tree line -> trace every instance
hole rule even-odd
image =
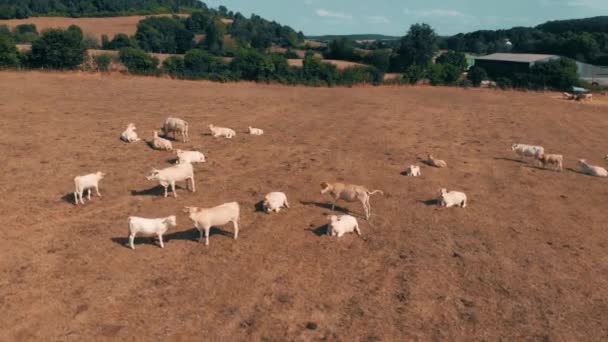
[[[191,79],[206,79],[220,81],[230,81],[247,80],[263,82],[277,82],[287,84],[303,84],[317,86],[350,85],[362,83],[378,84],[383,81],[383,74],[373,67],[358,66],[340,70],[334,65],[325,63],[311,53],[305,56],[302,67],[290,66],[286,57],[280,53],[269,54],[250,47],[238,47],[229,62],[201,47],[192,47],[183,56],[174,56],[167,59],[160,65],[159,60],[140,48],[127,45],[119,49],[118,59],[127,69],[130,74],[155,75],[166,74],[176,78]],[[32,43],[31,50],[22,53],[17,50],[11,31],[0,29],[0,68],[54,69],[61,70],[72,70],[81,68],[85,65],[106,72],[113,58],[109,53],[95,56],[93,62],[87,61],[86,45],[82,30],[77,26],[73,25],[66,29],[51,29],[43,31]]]
[[[0,0],[0,19],[11,19],[15,18],[20,19],[27,18],[31,16],[53,16],[86,17],[111,16],[145,14],[178,13],[196,10],[209,10],[205,4],[197,0]]]
[[[234,39],[234,46],[226,47],[224,37],[226,26],[216,17],[200,13],[186,18],[178,17],[152,17],[141,20],[134,36],[118,34],[111,39],[104,37],[100,45],[107,49],[120,50],[120,60],[131,73],[155,75],[162,73],[178,78],[226,81],[247,80],[292,84],[333,85],[364,83],[378,84],[383,82],[385,70],[402,74],[399,82],[416,83],[424,79],[433,85],[446,85],[479,86],[482,81],[492,77],[479,67],[468,71],[467,78],[463,77],[468,66],[464,53],[457,51],[438,54],[440,38],[430,26],[425,24],[413,24],[406,35],[399,40],[396,48],[379,50],[359,58],[370,65],[338,70],[334,65],[323,62],[311,52],[305,54],[302,67],[289,66],[286,54],[268,53],[267,45],[257,46],[249,40]],[[83,63],[87,48],[93,44],[76,25],[64,30],[48,30],[39,35],[34,25],[21,25],[10,31],[5,27],[0,27],[0,67],[48,68],[55,69],[76,69]],[[577,83],[576,66],[572,60],[563,59],[559,61],[540,64],[528,72],[501,76],[494,80],[504,87],[540,88],[549,87],[564,89]],[[351,40],[339,39],[330,43],[325,53],[325,58],[340,59],[354,59],[357,54]],[[31,51],[20,53],[14,48],[17,39],[32,40]],[[147,52],[184,54],[166,59],[162,64]],[[95,57],[95,64],[102,72],[112,60],[104,55]],[[200,32],[204,32],[204,38],[197,42],[193,39]],[[259,18],[253,17],[252,23],[264,23]],[[230,56],[230,63],[224,60]]]
[[[539,25],[533,28],[517,27],[505,30],[482,30],[464,34],[459,34],[442,39],[440,43],[441,48],[478,54],[488,54],[498,52],[506,52],[552,54],[568,57],[583,62],[601,65],[608,64],[608,17],[595,17],[593,18],[572,20],[552,21]]]

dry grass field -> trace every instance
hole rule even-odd
[[[0,25],[6,25],[11,29],[20,24],[35,24],[39,32],[46,29],[53,28],[66,28],[72,25],[77,25],[82,29],[85,36],[90,35],[99,39],[104,34],[111,38],[118,33],[124,33],[128,35],[133,35],[136,31],[138,22],[148,16],[126,16],[122,17],[78,18],[54,17],[34,17],[23,19],[0,20]],[[166,15],[156,15],[159,16],[168,16]]]
[[[0,74],[0,143],[3,159],[0,175],[0,214],[3,218],[0,242],[0,341],[80,341],[110,339],[131,340],[286,341],[472,341],[608,341],[608,283],[607,180],[576,173],[575,159],[584,157],[596,164],[605,165],[608,100],[601,98],[587,104],[559,100],[557,94],[432,87],[400,87],[308,88],[244,83],[226,84],[76,73],[4,72]],[[158,187],[144,178],[149,169],[170,166],[171,153],[151,150],[145,142],[126,145],[118,139],[128,122],[136,122],[140,136],[147,139],[167,116],[178,116],[190,121],[190,143],[174,142],[176,148],[204,150],[209,161],[195,166],[197,193],[178,188],[178,199],[163,198]],[[338,240],[324,235],[329,201],[319,193],[319,182],[343,180],[387,192],[373,197],[371,222],[360,219],[363,236],[348,235]],[[233,241],[231,226],[213,229],[208,248],[197,242],[198,234],[182,209],[186,206],[210,206],[238,200],[242,212],[240,239]],[[145,238],[136,239],[136,250],[127,249],[127,216],[161,217],[176,213],[178,226],[167,233],[164,250]],[[564,153],[566,160],[564,173],[541,170],[518,160],[509,149],[513,142],[543,144],[548,152]],[[101,183],[102,196],[78,207],[73,204],[73,177],[99,170],[109,173]],[[465,191],[471,200],[467,209],[439,209],[432,201],[440,187]],[[256,211],[256,205],[268,191],[285,191],[293,207],[273,216]],[[448,161],[449,169],[422,168],[421,178],[407,178],[400,173],[428,152]],[[208,123],[236,128],[237,136],[229,141],[206,136]],[[340,209],[361,216],[362,210],[358,203],[339,203]],[[249,124],[266,130],[264,137],[243,134]]]

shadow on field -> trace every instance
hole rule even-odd
[[[158,237],[136,237],[134,240],[135,249],[136,247],[137,249],[137,245],[145,244],[154,245],[159,247],[158,241]],[[124,247],[130,249],[130,247],[128,243],[130,238],[126,237],[115,237],[110,239],[115,243]],[[166,240],[163,236],[163,240],[166,244]]]
[[[163,235],[163,240],[165,244],[173,240],[182,241],[188,241],[199,242],[200,234],[196,228],[192,228],[187,230],[181,231]],[[137,236],[134,241],[135,245],[143,244],[147,244],[158,245],[158,238],[154,236],[153,237],[141,236]],[[232,232],[224,231],[216,227],[212,227],[209,234],[210,238],[215,235],[225,236],[230,238],[234,237]],[[129,248],[128,241],[129,241],[128,237],[115,237],[110,239],[115,243],[124,247]]]
[[[60,198],[64,201],[73,205],[75,204],[75,198],[73,193],[68,193],[63,196]],[[85,197],[83,192],[83,198]]]
[[[331,203],[324,203],[312,201],[300,201],[301,204],[308,206],[313,205],[324,209],[331,210]],[[345,213],[350,213],[350,211],[349,210],[339,206],[335,206],[335,211],[339,211]]]
[[[577,174],[586,176],[591,177],[595,177],[597,176],[590,175],[582,172],[578,169],[573,169],[575,168],[567,167],[569,168],[564,168],[564,170],[572,172]]]
[[[319,237],[326,235],[327,235],[328,229],[329,229],[329,225],[327,224],[325,224],[316,228],[308,228],[304,230],[309,231]]]
[[[421,203],[427,206],[437,206],[438,204],[438,200],[436,199],[430,199],[428,200],[424,200],[418,201]]]
[[[261,212],[265,213],[264,206],[264,201],[259,201],[254,205],[255,211],[256,212]]]
[[[143,190],[137,191],[139,190],[131,190],[131,195],[134,196],[157,196],[161,197],[164,196],[164,189],[162,186],[158,185],[151,188]],[[168,197],[173,197],[173,192],[172,194],[171,189],[169,186],[168,191]],[[184,190],[184,188],[178,185],[177,184],[175,188],[177,192],[179,190]]]
[[[70,204],[75,205],[75,198],[73,193],[68,193],[61,197],[61,200],[65,202]],[[97,198],[97,199],[101,198],[96,195],[94,190],[92,190],[91,196],[91,200],[88,200],[87,191],[83,191],[83,199],[85,203],[93,201]],[[82,205],[79,201],[78,205]]]
[[[526,162],[518,159],[503,157],[494,157],[494,160],[501,160],[514,162],[522,164],[526,164]]]

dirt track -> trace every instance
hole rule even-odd
[[[589,105],[563,101],[547,94],[423,87],[331,89],[195,82],[116,76],[1,72],[0,77],[0,142],[3,158],[0,186],[0,213],[4,218],[0,241],[0,341],[121,339],[126,340],[323,340],[332,341],[481,340],[604,341],[608,339],[608,233],[606,229],[607,180],[584,176],[570,170],[559,173],[536,169],[515,161],[508,147],[514,142],[542,144],[549,152],[564,153],[567,168],[574,168],[577,157],[605,166],[607,121],[605,99]],[[174,145],[206,152],[209,162],[196,167],[197,193],[179,189],[179,199],[164,199],[144,176],[151,167],[167,167],[171,154],[151,150],[145,143],[123,144],[117,138],[128,122],[135,122],[145,139],[170,114],[190,121],[192,143]],[[339,179],[385,190],[387,195],[372,197],[372,226],[362,223],[363,238],[351,235],[338,240],[322,235],[329,211],[318,189],[321,181]],[[195,242],[198,235],[181,209],[187,205],[210,206],[229,201],[241,202],[242,230],[236,242],[229,226],[213,231],[209,248]],[[178,214],[178,227],[169,232],[164,250],[145,239],[138,239],[135,252],[125,247],[128,215],[157,217]],[[102,199],[95,198],[80,208],[72,205],[73,176],[99,170],[110,173],[101,183]],[[471,201],[466,209],[439,209],[429,203],[440,187],[466,191]],[[293,207],[275,216],[255,211],[255,204],[273,189],[286,192]],[[447,170],[423,168],[421,178],[406,178],[399,173],[429,151],[450,163]],[[230,141],[202,135],[209,123],[237,128],[237,136]],[[266,129],[266,136],[251,137],[242,133],[249,124]],[[361,205],[342,203],[342,207],[361,213]]]

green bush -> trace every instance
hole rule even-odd
[[[283,56],[287,59],[300,59],[300,56],[294,51],[288,48],[283,54]]]
[[[177,56],[171,56],[163,61],[162,68],[163,72],[173,77],[181,78],[184,77],[184,68],[185,70],[184,58]]]
[[[86,51],[82,39],[82,34],[77,26],[71,26],[68,30],[56,29],[51,29],[46,31],[37,39],[32,44],[31,52],[28,55],[28,62],[29,66],[36,68],[65,69],[74,69],[83,63]]]
[[[17,25],[13,31],[12,35],[16,43],[21,44],[29,44],[39,37],[35,24],[20,24],[22,25]]]
[[[379,51],[374,51],[363,58],[364,63],[371,65],[375,67],[382,72],[386,72],[390,69],[391,56],[391,52],[388,50],[377,50]]]
[[[83,44],[86,49],[99,49],[100,47],[100,45],[98,41],[94,36],[90,35],[86,35],[83,39]]]
[[[113,56],[109,54],[101,54],[93,56],[93,58],[97,71],[103,72],[107,72],[109,71],[109,67],[113,59]]]
[[[117,33],[111,41],[109,41],[107,35],[104,42],[104,37],[102,37],[102,48],[105,50],[119,50],[123,48],[129,47],[136,48],[138,44],[132,39],[124,33]]]
[[[225,30],[224,25],[220,22],[216,22],[208,25],[205,30],[205,38],[200,42],[199,47],[208,51],[213,54],[220,55],[224,52],[224,38]]]
[[[144,51],[139,49],[131,48],[124,48],[120,50],[119,57],[120,61],[127,67],[129,73],[135,74],[146,75],[154,75],[158,73],[157,67],[159,63],[158,58],[153,57],[149,55]]]
[[[459,67],[451,64],[434,64],[429,67],[427,73],[429,81],[433,85],[452,85],[456,84],[460,77],[462,73]]]
[[[448,51],[448,52],[439,56],[436,60],[436,64],[449,64],[457,67],[463,71],[467,69],[468,65],[465,54],[461,52],[452,51]]]
[[[339,77],[337,68],[334,64],[323,63],[320,58],[316,57],[311,53],[307,53],[303,61],[302,74],[299,80],[303,83],[310,85],[324,85],[331,86],[335,85],[338,78]]]
[[[483,68],[475,66],[470,69],[467,76],[469,80],[470,80],[473,86],[478,87],[481,85],[482,81],[486,80],[488,76],[486,72]]]
[[[505,89],[509,89],[513,87],[512,81],[509,78],[501,77],[497,79],[496,78],[496,83],[497,87],[504,90]]]
[[[352,66],[345,69],[339,72],[339,77],[336,84],[343,85],[347,85],[349,86],[357,84],[378,84],[382,83],[383,79],[383,73],[377,69],[373,67],[365,66]]]
[[[256,81],[267,81],[272,80],[275,72],[275,65],[269,56],[252,49],[244,49],[238,52],[230,64],[231,70],[242,79]]]
[[[424,67],[417,65],[413,64],[415,65],[410,65],[405,71],[404,78],[407,82],[411,84],[415,84],[422,79],[426,77],[426,70]]]
[[[139,47],[146,51],[161,53],[184,53],[189,50],[194,46],[193,33],[187,30],[182,22],[179,18],[163,17],[148,17],[137,24],[137,31],[135,35]]]
[[[199,78],[206,78],[210,74],[218,71],[221,61],[216,57],[205,51],[197,49],[193,49],[188,51],[185,55],[183,59],[184,63],[184,73],[185,77],[194,79]]]
[[[568,58],[561,58],[542,63],[537,63],[530,69],[530,73],[533,77],[532,81],[542,87],[548,87],[560,90],[568,90],[572,86],[579,85],[576,62]]]
[[[10,38],[6,36],[0,35],[0,69],[7,68],[18,67],[20,63],[19,54],[14,43]]]
[[[38,34],[38,32],[35,24],[20,24],[15,27],[14,31],[19,34],[32,33]]]

